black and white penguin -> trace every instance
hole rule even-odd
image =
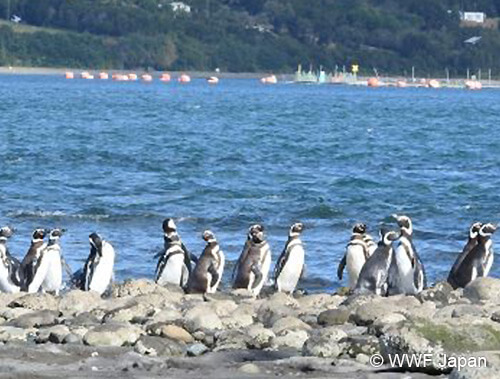
[[[455,273],[454,278],[458,287],[465,287],[465,286],[479,277],[486,277],[488,275],[493,263],[494,254],[492,244],[491,236],[496,231],[497,226],[490,223],[481,225],[477,237],[477,243],[463,259]]]
[[[393,251],[392,243],[399,238],[399,234],[393,231],[383,229],[379,232],[381,238],[375,251],[371,257],[366,262],[362,268],[355,288],[354,293],[359,294],[368,294],[373,293],[379,295],[385,296],[387,293],[389,269],[392,261]]]
[[[300,236],[304,228],[303,223],[294,223],[290,228],[287,242],[283,251],[279,258],[275,268],[275,286],[278,292],[285,292],[292,294],[295,289],[304,269],[305,253],[303,245]]]
[[[469,235],[468,240],[461,253],[457,258],[454,264],[451,269],[447,279],[448,283],[455,289],[460,287],[463,288],[471,281],[471,277],[472,267],[464,265],[463,262],[464,260],[472,250],[478,243],[478,238],[479,232],[483,224],[479,222],[474,222],[471,226],[469,230]]]
[[[395,214],[391,216],[397,221],[401,235],[399,239],[399,243],[395,251],[389,272],[388,291],[388,295],[404,294],[409,295],[414,295],[419,293],[427,286],[425,270],[420,258],[415,248],[412,240],[413,230],[412,220],[408,216]]]
[[[271,251],[269,245],[265,239],[263,226],[257,224],[252,226],[249,231],[249,238],[245,243],[245,247],[237,263],[235,281],[234,279],[233,288],[242,288],[250,290],[254,296],[258,295],[266,281],[269,273],[271,262]]]
[[[42,249],[36,263],[33,279],[28,285],[28,293],[36,293],[40,290],[43,292],[53,292],[57,296],[62,286],[62,264],[61,247],[59,243],[60,238],[63,234],[63,230],[59,229],[52,229],[49,234],[49,239],[48,243],[44,249]]]
[[[90,252],[84,266],[82,275],[83,279],[80,284],[83,291],[93,291],[97,292],[101,295],[109,288],[112,283],[115,257],[115,252],[113,246],[107,241],[103,240],[101,236],[95,232],[89,235]]]
[[[188,293],[215,293],[222,278],[225,261],[224,255],[214,235],[211,231],[208,230],[203,233],[202,237],[207,243],[192,273],[189,278],[187,289]]]
[[[164,234],[164,250],[156,256],[159,257],[155,273],[155,283],[162,285],[169,283],[176,284],[185,287],[187,283],[192,270],[192,262],[197,263],[197,258],[187,250],[178,233],[176,225],[173,219],[168,218],[163,221],[162,227]]]
[[[346,265],[349,276],[349,286],[352,290],[356,286],[359,274],[363,266],[370,256],[370,252],[365,235],[367,228],[365,224],[361,223],[356,223],[353,228],[350,240],[346,248],[346,252],[338,266],[337,273],[338,279],[342,280],[343,276],[343,272]]]
[[[0,228],[0,292],[7,293],[16,293],[20,291],[20,281],[19,272],[20,262],[16,258],[11,255],[7,246],[7,241],[14,233],[14,229],[8,226]]]
[[[377,247],[377,243],[376,243],[371,235],[367,233],[365,233],[363,237],[365,243],[366,243],[368,250],[368,255],[370,256],[373,254]]]
[[[31,244],[29,249],[27,253],[23,259],[19,270],[19,274],[21,281],[21,290],[28,291],[28,286],[32,281],[34,277],[36,269],[41,252],[45,249],[46,245],[44,239],[47,233],[46,229],[36,229],[32,235]]]

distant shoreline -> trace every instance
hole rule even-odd
[[[141,69],[133,70],[101,69],[58,68],[40,67],[13,67],[1,66],[0,69],[0,75],[59,75],[63,76],[66,72],[74,72],[76,78],[80,72],[86,71],[93,73],[106,72],[110,74],[117,73],[136,73],[140,74],[147,73],[156,76],[162,75],[160,73],[167,72],[174,76],[179,76],[182,74],[188,74],[193,78],[207,78],[211,76],[216,76],[225,79],[259,79],[270,74],[268,73],[236,73],[226,72],[204,71],[148,71]],[[278,78],[282,80],[293,80],[293,74],[277,74]]]

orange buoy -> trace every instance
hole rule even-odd
[[[151,82],[153,79],[151,75],[147,74],[143,74],[141,77],[142,80],[146,82]]]
[[[208,78],[207,81],[210,84],[218,84],[219,80],[217,77],[213,76],[212,76]]]
[[[367,85],[370,87],[378,87],[380,84],[379,79],[375,77],[370,77],[367,82]]]
[[[74,73],[72,72],[66,72],[65,74],[65,78],[68,79],[74,79]]]
[[[479,81],[473,80],[467,80],[465,83],[466,90],[467,89],[474,90],[478,90],[482,89],[482,85]]]
[[[428,85],[430,88],[440,88],[441,86],[438,80],[434,79],[430,79],[432,80],[429,80]]]
[[[179,78],[178,81],[181,83],[189,83],[191,80],[190,76],[186,74],[182,74]]]
[[[104,80],[108,80],[109,78],[109,74],[105,72],[100,72],[98,76],[100,78],[98,79]]]
[[[276,84],[278,81],[277,77],[275,75],[271,75],[266,77],[261,78],[261,82],[264,84]]]
[[[170,74],[166,73],[162,73],[160,79],[160,81],[167,82],[171,81],[171,77]]]
[[[132,81],[134,81],[138,79],[138,78],[137,74],[133,73],[129,73],[128,75],[128,79]]]

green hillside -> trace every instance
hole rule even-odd
[[[492,69],[494,74],[500,75],[500,33],[496,19],[500,14],[500,2],[493,0],[275,0],[186,0],[182,3],[190,7],[189,12],[181,9],[174,10],[170,0],[0,0],[0,15],[4,20],[0,25],[0,65],[61,67],[175,70],[212,70],[217,67],[229,72],[258,71],[292,72],[299,63],[325,66],[328,70],[359,62],[362,73],[372,73],[375,67],[381,74],[403,74],[414,66],[420,75],[443,75],[446,67],[452,75],[464,74],[467,69]],[[459,18],[459,11],[481,11],[487,14],[487,27],[464,27]],[[472,36],[483,37],[476,45],[463,43]],[[6,21],[13,15],[21,17],[21,25]]]

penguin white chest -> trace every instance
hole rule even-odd
[[[347,270],[349,274],[349,288],[355,288],[358,280],[359,274],[362,268],[365,263],[365,259],[364,248],[360,245],[354,244],[348,246],[347,251],[347,255],[346,260]]]
[[[412,293],[415,291],[414,284],[414,269],[405,248],[401,243],[396,250],[395,255],[396,262],[398,270],[398,280],[399,288],[405,293]]]
[[[45,278],[42,283],[42,289],[45,291],[55,291],[56,295],[60,289],[62,285],[62,269],[60,253],[58,249],[48,249],[44,254],[42,259],[47,260],[48,269],[46,273]]]
[[[20,291],[20,288],[13,283],[12,282],[10,278],[9,271],[9,267],[4,264],[3,260],[0,260],[0,292],[7,293],[16,293]]]
[[[158,279],[158,285],[164,285],[170,283],[182,286],[186,284],[189,274],[186,266],[184,262],[184,253],[177,253],[169,257],[161,275]]]
[[[97,292],[102,295],[108,287],[111,281],[113,276],[113,272],[114,260],[115,255],[113,247],[104,241],[102,250],[102,254],[96,267],[94,270],[92,277],[89,284],[89,290]]]
[[[489,240],[486,243],[485,248],[487,252],[486,260],[484,264],[484,277],[487,277],[491,269],[493,262],[494,258],[494,254],[492,246],[492,242],[493,241]]]
[[[295,289],[300,278],[303,268],[305,256],[304,248],[300,242],[289,247],[289,253],[288,259],[281,271],[277,279],[277,283],[278,291],[282,291],[292,293]]]
[[[207,288],[210,289],[206,292],[211,293],[215,293],[221,281],[224,269],[225,262],[225,258],[224,254],[222,250],[218,250],[217,254],[219,263],[217,268],[217,272],[219,277],[217,281],[213,287],[209,287],[212,279],[212,275],[209,273],[207,273],[208,283]]]
[[[250,273],[249,289],[251,290],[255,297],[259,294],[262,288],[267,281],[271,264],[271,253],[269,245],[266,242],[266,245],[262,247],[261,257],[261,267],[262,279],[256,287],[252,289],[253,283],[255,279],[254,273]]]

